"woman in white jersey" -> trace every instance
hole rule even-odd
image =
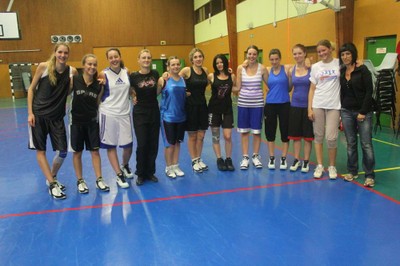
[[[101,99],[101,103],[99,109],[100,140],[101,142],[100,147],[107,149],[107,154],[111,165],[117,176],[116,182],[122,188],[128,188],[129,184],[124,178],[134,178],[129,166],[129,162],[132,152],[133,140],[132,133],[132,122],[130,114],[131,108],[131,103],[129,98],[131,93],[131,89],[128,69],[124,67],[119,49],[115,48],[109,48],[106,53],[106,57],[111,65],[99,74],[99,78],[105,80],[104,92]],[[122,163],[120,166],[116,149],[117,145],[123,149],[122,158]]]
[[[318,164],[314,172],[314,178],[321,178],[324,172],[323,161],[323,140],[325,135],[327,143],[328,149],[329,165],[328,170],[330,179],[337,179],[337,171],[335,166],[336,162],[338,127],[339,125],[341,105],[340,100],[340,77],[339,60],[332,57],[333,48],[331,44],[328,40],[321,40],[317,45],[317,51],[318,55],[321,60],[312,66],[310,76],[311,85],[309,93],[308,114],[309,119],[313,121],[315,150]]]
[[[259,51],[256,45],[250,45],[246,52],[248,65],[245,67],[240,65],[237,70],[237,87],[239,91],[238,104],[238,132],[241,133],[241,140],[243,157],[240,165],[240,169],[245,170],[249,168],[249,139],[250,131],[253,135],[253,152],[252,159],[253,165],[257,168],[262,168],[259,152],[261,140],[261,135],[264,101],[263,91],[261,86],[262,80],[267,86],[268,74],[267,69],[262,65],[258,63],[257,58]]]

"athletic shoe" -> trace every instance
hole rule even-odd
[[[227,157],[225,161],[226,169],[229,171],[234,171],[235,169],[233,165],[232,159],[228,157],[228,159]]]
[[[286,170],[287,168],[287,166],[286,157],[281,157],[280,164],[280,170]]]
[[[185,175],[183,171],[179,168],[179,164],[174,165],[170,166],[172,167],[172,169],[177,177],[181,177]]]
[[[225,162],[222,158],[218,158],[217,161],[217,166],[218,170],[222,171],[226,171],[227,169],[226,164],[225,166]]]
[[[202,171],[204,171],[208,170],[208,166],[203,162],[201,158],[198,159],[198,163],[200,166]]]
[[[300,161],[297,159],[296,158],[293,162],[292,166],[290,166],[290,171],[297,171],[298,169],[301,165]]]
[[[199,159],[195,159],[193,160],[192,161],[192,167],[194,172],[201,173],[203,172],[203,170],[199,163]]]
[[[175,179],[176,177],[176,175],[172,167],[173,166],[167,166],[165,170],[166,175],[170,178]]]
[[[86,194],[89,193],[89,190],[86,183],[85,183],[84,179],[79,179],[77,182],[77,186],[78,192],[82,194]]]
[[[56,182],[56,185],[63,191],[67,190],[66,189],[65,185],[64,185],[58,181],[56,176],[53,176],[54,182]],[[46,178],[46,185],[49,186],[50,186],[50,184],[48,180]]]
[[[308,160],[304,160],[302,165],[301,172],[305,173],[309,172],[309,162]]]
[[[66,198],[66,194],[63,192],[62,191],[59,186],[58,186],[56,182],[53,182],[49,184],[48,191],[51,196],[55,199],[64,199]]]
[[[337,177],[337,171],[335,166],[329,166],[328,169],[329,174],[329,178],[332,180],[335,180]]]
[[[318,179],[321,178],[324,172],[324,168],[323,165],[319,165],[315,168],[314,173],[314,178]]]
[[[268,168],[271,169],[275,169],[275,157],[274,156],[270,156],[269,163],[268,164]]]
[[[375,183],[375,180],[373,178],[367,177],[365,180],[364,186],[367,187],[374,187]]]
[[[249,157],[247,156],[243,156],[243,157],[240,164],[240,169],[243,170],[247,170],[249,167]]]
[[[159,181],[157,177],[153,174],[149,176],[147,176],[147,179],[155,183],[157,183]]]
[[[123,165],[122,163],[120,167],[120,168],[123,173],[125,177],[130,179],[133,178],[134,175],[133,174],[131,171],[131,167],[130,169],[129,164]]]
[[[255,167],[258,168],[262,168],[261,157],[259,154],[253,154],[252,158],[252,162]]]
[[[348,181],[349,182],[353,181],[353,180],[358,178],[358,175],[354,175],[350,173],[349,174],[345,174],[343,177],[344,181]]]
[[[100,178],[97,178],[96,183],[96,187],[102,191],[109,192],[110,190],[109,186],[105,183],[102,177],[98,177]]]
[[[139,186],[143,185],[145,180],[143,176],[137,176],[136,181],[136,185]]]
[[[117,175],[117,177],[116,181],[118,185],[122,188],[127,188],[129,187],[129,183],[127,182],[123,173],[121,173]]]

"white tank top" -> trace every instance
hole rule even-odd
[[[121,69],[119,73],[115,73],[114,71],[107,67],[104,71],[106,78],[106,83],[104,87],[104,91],[99,108],[101,113],[114,116],[118,116],[130,114],[131,108],[131,102],[129,98],[130,85],[129,76],[125,68]]]

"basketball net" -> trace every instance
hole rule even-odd
[[[306,15],[308,6],[317,2],[316,0],[292,0],[292,2],[296,9],[298,14],[298,17],[304,17]]]

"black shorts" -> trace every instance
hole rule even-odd
[[[64,119],[56,120],[50,120],[39,116],[35,116],[35,127],[29,127],[30,129],[29,148],[44,151],[46,150],[47,135],[50,135],[51,142],[53,150],[66,151],[67,149],[67,140]]]
[[[222,126],[222,128],[225,128],[230,129],[234,127],[234,122],[233,113],[225,114],[217,114],[209,113],[208,118],[209,126],[212,127],[218,127]]]
[[[172,123],[164,121],[163,122],[163,136],[165,136],[164,143],[166,144],[165,141],[169,144],[174,145],[177,143],[179,143],[183,142],[184,138],[185,128],[185,122],[179,123]],[[167,146],[169,146],[168,145],[164,145]]]
[[[99,128],[99,123],[95,122],[84,124],[74,124],[70,125],[70,142],[72,149],[76,152],[82,152],[85,146],[87,150],[91,151],[99,149],[100,145]]]
[[[187,105],[185,106],[186,112],[186,131],[192,131],[207,130],[208,128],[208,109],[206,104],[202,104],[204,105]]]
[[[310,141],[314,140],[313,126],[312,121],[309,120],[308,115],[308,110],[307,108],[295,107],[291,107],[290,110],[290,116],[288,133],[289,139],[294,140],[299,140],[304,139]]]

